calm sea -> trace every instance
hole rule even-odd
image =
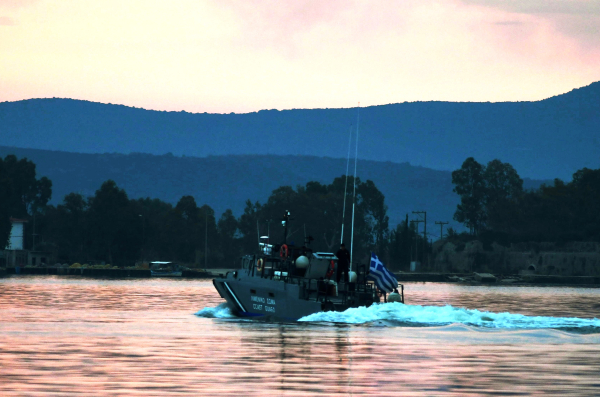
[[[0,396],[122,396],[223,395],[242,396],[425,395],[429,396],[520,395],[600,396],[600,319],[600,289],[589,288],[500,286],[486,287],[431,283],[405,283],[406,305],[388,304],[333,314],[319,314],[295,323],[273,323],[233,318],[208,280],[106,280],[41,276],[0,278]]]

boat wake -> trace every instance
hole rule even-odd
[[[560,329],[577,330],[585,332],[596,333],[600,332],[600,319],[590,319],[559,317],[529,316],[520,314],[487,312],[474,309],[458,308],[449,305],[442,307],[430,306],[407,305],[399,303],[386,303],[373,305],[369,307],[350,308],[343,312],[320,312],[298,319],[303,322],[331,322],[336,323],[359,324],[382,322],[389,326],[440,326],[458,323],[470,326],[503,329]]]
[[[214,307],[207,307],[195,313],[196,316],[206,318],[236,318],[236,317],[227,306],[226,302]]]
[[[556,329],[572,331],[579,333],[600,333],[600,318],[588,319],[569,317],[528,316],[520,314],[487,312],[474,309],[458,308],[449,305],[441,307],[435,306],[429,306],[407,305],[399,303],[386,303],[384,304],[375,304],[369,307],[350,308],[343,312],[320,312],[298,319],[302,322],[356,324],[392,326],[429,327],[443,326],[453,324],[462,324],[467,326],[510,330],[511,329]],[[228,308],[225,302],[216,307],[207,307],[195,313],[196,316],[206,318],[229,319],[239,318]]]

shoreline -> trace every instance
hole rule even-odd
[[[492,286],[497,285],[508,286],[513,285],[518,286],[527,285],[578,286],[600,287],[600,276],[566,276],[530,274],[522,275],[509,275],[497,276],[486,273],[411,273],[399,272],[394,273],[399,283],[408,282],[435,282],[472,285]],[[33,267],[9,268],[0,268],[0,277],[15,275],[47,275],[107,278],[128,278],[132,279],[143,278],[166,278],[160,276],[152,276],[150,270],[142,269],[103,269],[81,268]],[[210,279],[236,269],[215,268],[204,271],[184,270],[181,276],[165,277],[167,278],[188,279]]]
[[[169,276],[152,276],[150,269],[123,269],[119,268],[115,269],[83,268],[55,267],[8,267],[6,268],[0,268],[0,277],[12,275],[47,275],[70,276],[96,277],[131,278],[160,278]],[[181,276],[169,278],[212,278],[218,274],[213,271],[207,271],[183,270]],[[219,269],[211,269],[214,270],[221,270]]]
[[[532,285],[591,286],[600,287],[600,276],[569,276],[547,275],[530,274],[522,275],[509,275],[497,276],[487,273],[472,273],[468,274],[462,273],[395,273],[398,282],[440,282],[471,285],[500,285],[504,286],[517,285]]]

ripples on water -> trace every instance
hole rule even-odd
[[[406,283],[406,307],[397,309],[390,305],[344,314],[325,315],[299,323],[269,323],[232,318],[208,280],[102,280],[41,276],[0,279],[0,396],[91,395],[301,395],[529,395],[533,394],[585,396],[600,395],[600,334],[594,318],[600,318],[600,289],[585,288],[523,287],[480,287],[430,283]],[[446,325],[434,324],[442,316]]]

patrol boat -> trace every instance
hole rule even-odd
[[[306,238],[303,247],[286,244],[287,226],[290,213],[286,210],[283,222],[284,230],[283,244],[270,245],[268,241],[259,243],[259,251],[255,254],[242,257],[240,269],[228,272],[213,280],[213,284],[232,312],[241,317],[264,317],[273,319],[294,321],[311,314],[324,311],[343,311],[352,307],[368,306],[381,301],[381,297],[386,295],[377,290],[373,283],[367,280],[368,270],[367,265],[358,265],[356,272],[349,272],[349,282],[334,283],[338,258],[333,253],[323,252],[315,252],[309,248],[311,237]],[[400,283],[398,301],[404,302],[403,287]]]

